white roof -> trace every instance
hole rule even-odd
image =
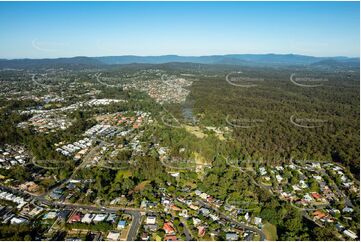
[[[254,223],[257,225],[262,223],[262,218],[259,217],[255,217],[254,219]]]
[[[344,230],[343,233],[353,239],[356,239],[357,237],[357,235],[353,232],[349,230]]]
[[[107,216],[107,214],[98,214],[94,217],[93,221],[95,221],[99,222],[105,220]]]
[[[82,218],[81,222],[85,223],[89,223],[93,220],[94,216],[93,214],[84,214],[86,215]]]
[[[117,241],[119,237],[120,233],[118,232],[116,232],[110,231],[107,237],[107,239],[115,241]]]
[[[13,217],[10,221],[11,224],[20,224],[26,222],[24,221],[28,221],[24,218],[18,217]]]
[[[203,193],[198,196],[202,197],[200,198],[207,199],[208,195],[209,194]]]
[[[210,217],[213,218],[211,219],[215,221],[220,219],[219,218],[219,217],[213,214],[210,214]]]
[[[156,220],[156,217],[154,216],[148,216],[146,220],[146,224],[155,224]]]
[[[193,219],[193,224],[196,226],[201,223],[201,220],[197,218],[193,218],[195,217],[191,218]]]
[[[56,217],[57,213],[58,212],[52,211],[50,212],[48,212],[44,217],[44,219],[54,219]]]

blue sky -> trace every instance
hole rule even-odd
[[[0,2],[0,58],[35,58],[85,56],[128,55],[162,55],[167,54],[190,55],[205,55],[239,53],[290,53],[320,56],[359,56],[360,48],[360,23],[359,2],[89,2]]]

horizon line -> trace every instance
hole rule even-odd
[[[287,55],[304,56],[308,57],[325,58],[356,58],[360,59],[360,56],[348,56],[344,55],[324,56],[320,56],[304,54],[290,53],[279,53],[270,52],[266,53],[243,53],[221,54],[216,54],[194,55],[189,55],[171,54],[149,55],[126,54],[122,55],[103,55],[95,56],[79,55],[75,56],[55,57],[46,57],[40,58],[28,57],[8,58],[4,57],[0,57],[1,60],[24,60],[26,59],[31,60],[52,59],[57,59],[68,58],[66,59],[82,57],[91,58],[112,57],[123,57],[127,56],[132,57],[155,57],[168,56],[189,57],[206,57],[217,56],[238,55],[282,55],[286,56]]]

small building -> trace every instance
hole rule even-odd
[[[204,226],[200,226],[196,228],[198,229],[198,235],[199,237],[203,237],[205,234],[206,230]]]
[[[63,210],[61,211],[57,214],[59,219],[61,219],[65,221],[69,215],[70,214],[70,210]]]
[[[208,196],[209,195],[205,193],[201,193],[199,196],[203,199],[206,200]]]
[[[193,224],[196,228],[199,224],[201,224],[202,221],[199,219],[194,217],[192,218],[193,222]]]
[[[144,232],[143,234],[142,232],[141,240],[145,241],[149,240],[149,236],[148,233]]]
[[[293,190],[297,192],[297,191],[301,191],[302,189],[297,185],[292,185]]]
[[[62,197],[63,191],[60,189],[55,189],[48,195],[54,200],[58,200]]]
[[[203,193],[201,191],[197,190],[195,190],[195,195],[199,196]]]
[[[349,213],[353,212],[353,208],[352,208],[346,206],[342,211],[344,213]]]
[[[199,207],[193,204],[190,204],[189,207],[190,208],[194,210],[198,210],[199,208]]]
[[[234,232],[230,232],[226,233],[226,240],[229,241],[237,241],[239,238],[238,234]]]
[[[79,213],[75,213],[71,216],[70,217],[68,221],[69,223],[80,222],[81,220],[81,214]]]
[[[180,173],[178,172],[172,172],[169,174],[173,177],[179,177]]]
[[[258,217],[255,217],[254,220],[254,224],[257,225],[262,225],[262,218]]]
[[[113,213],[112,213],[110,214],[109,214],[108,218],[105,220],[108,222],[114,223],[116,221],[117,215]]]
[[[219,217],[218,216],[214,214],[211,214],[209,215],[212,220],[215,221],[219,220]]]
[[[181,211],[182,209],[173,204],[170,206],[170,208],[171,210],[176,211]]]
[[[317,219],[322,219],[328,215],[324,213],[318,210],[319,211],[315,211],[313,214],[313,216]]]
[[[12,219],[11,217],[10,223],[13,224],[21,224],[27,222],[28,220],[24,218],[20,217],[13,217]]]
[[[313,201],[312,197],[308,194],[305,194],[303,198],[304,200],[308,202],[312,202]]]
[[[165,237],[165,241],[177,241],[178,240],[176,236],[174,235],[166,235]]]
[[[188,215],[188,210],[187,209],[183,209],[179,214],[179,216],[186,218],[190,217]]]
[[[342,225],[343,224],[338,223],[334,226],[336,226],[337,230],[341,232],[342,231],[346,228]]]
[[[44,219],[52,219],[56,218],[57,214],[57,212],[53,211],[49,211],[51,212],[46,213],[43,218]]]
[[[276,175],[276,178],[278,183],[282,182],[283,178],[282,176],[278,175]]]
[[[267,173],[266,169],[264,167],[260,167],[259,170],[259,171],[262,177],[263,176],[267,174]]]
[[[81,222],[84,223],[91,223],[94,217],[95,217],[94,214],[84,214],[86,215],[82,218]]]
[[[110,231],[107,236],[107,240],[114,241],[118,241],[119,239],[120,233],[115,231]]]
[[[155,232],[158,228],[159,227],[155,224],[151,224],[147,225],[144,225],[144,229],[147,231]]]
[[[22,184],[18,187],[23,190],[25,190],[31,192],[35,192],[39,191],[40,187],[32,181],[31,182],[27,182],[23,184]]]
[[[44,209],[42,207],[36,206],[35,208],[28,213],[28,215],[33,217],[39,215]]]
[[[147,200],[143,199],[141,203],[140,208],[146,208],[147,206]]]
[[[300,180],[300,182],[299,182],[302,188],[304,189],[308,188],[308,186],[304,180]]]
[[[146,224],[148,225],[152,225],[156,223],[156,216],[147,216],[146,220]]]
[[[246,221],[249,221],[250,217],[248,212],[247,212],[244,217]]]
[[[317,200],[321,199],[321,195],[320,194],[316,192],[312,192],[311,195],[315,200]]]
[[[165,224],[164,222],[163,229],[167,235],[173,235],[175,234],[175,230],[173,224],[170,222],[166,222]]]
[[[103,221],[107,218],[107,214],[96,214],[96,215],[93,220],[93,222],[99,222]]]
[[[357,239],[357,234],[349,230],[345,230],[344,229],[343,234],[354,240]]]
[[[201,208],[200,210],[200,214],[201,213],[205,216],[209,216],[210,212],[209,209],[205,208]]]

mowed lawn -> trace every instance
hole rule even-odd
[[[277,233],[277,229],[275,225],[272,224],[267,222],[267,223],[264,224],[262,230],[263,231],[265,235],[267,240],[269,240],[274,241],[278,239]]]

